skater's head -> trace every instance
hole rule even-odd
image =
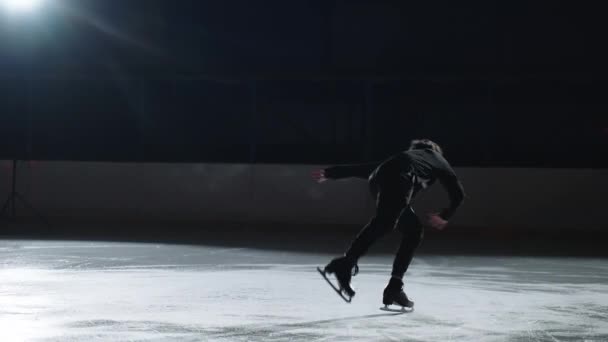
[[[440,146],[436,143],[428,139],[414,139],[416,140],[412,140],[410,146],[409,150],[420,149],[430,149],[440,154],[444,154]]]

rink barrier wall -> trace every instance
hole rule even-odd
[[[46,161],[25,161],[18,164],[17,191],[31,204],[46,216],[89,220],[106,219],[181,221],[203,221],[249,223],[273,222],[289,228],[289,224],[363,225],[373,214],[374,202],[369,194],[366,182],[358,179],[334,181],[318,184],[311,179],[310,173],[319,166],[311,165],[185,164]],[[452,221],[452,225],[473,229],[522,230],[606,230],[606,215],[608,211],[608,169],[534,169],[512,168],[455,168],[466,189],[467,199]],[[414,206],[420,214],[442,208],[447,204],[447,196],[439,184],[419,196]],[[0,193],[3,204],[9,193],[11,181],[11,161],[0,161]],[[31,212],[18,207],[18,215],[31,216]]]

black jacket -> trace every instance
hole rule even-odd
[[[438,180],[443,185],[447,192],[450,199],[450,206],[442,211],[440,215],[444,220],[449,220],[464,200],[465,195],[463,187],[457,176],[452,168],[445,158],[441,154],[429,149],[415,149],[398,153],[383,161],[363,164],[343,165],[329,167],[324,170],[326,178],[333,179],[349,178],[351,177],[369,179],[373,177],[381,170],[383,165],[398,165],[400,176],[414,183],[414,190],[412,198],[422,189],[429,187]]]

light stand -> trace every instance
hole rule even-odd
[[[12,178],[11,191],[8,197],[3,206],[0,218],[7,218],[13,221],[16,217],[16,205],[18,201],[27,208],[35,214],[45,225],[49,226],[48,221],[16,190],[17,174],[17,165],[18,161],[14,159],[12,161]]]
[[[3,206],[2,211],[0,214],[0,219],[6,218],[13,221],[16,217],[16,204],[19,202],[36,215],[46,226],[50,228],[50,225],[45,217],[28,202],[17,190],[17,168],[19,159],[12,159],[12,176],[11,191]],[[28,82],[26,82],[27,92],[26,97],[27,101],[26,120],[27,123],[26,132],[27,157],[31,154],[32,142],[31,93],[29,88],[30,86]]]

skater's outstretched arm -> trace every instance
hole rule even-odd
[[[319,182],[322,182],[331,179],[333,180],[347,178],[360,178],[367,179],[370,175],[382,162],[371,162],[373,163],[354,164],[333,166],[329,167],[319,170],[313,171],[313,178]]]

